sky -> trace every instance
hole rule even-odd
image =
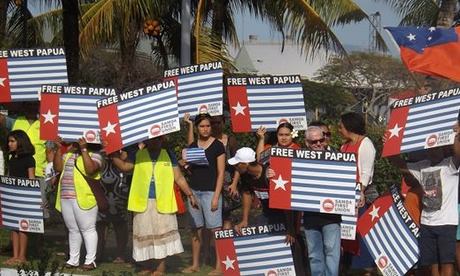
[[[250,34],[257,34],[259,41],[279,40],[280,35],[271,31],[269,24],[253,17],[248,14],[239,14],[236,21],[238,35],[241,41],[247,41]],[[334,29],[336,34],[343,44],[359,46],[364,49],[368,49],[369,41],[369,25],[368,21],[364,21],[358,24],[351,24],[344,27],[339,27]],[[378,12],[381,14],[381,23],[382,27],[387,26],[397,26],[400,21],[400,17],[395,12],[391,10],[389,6],[382,2],[377,3],[373,0],[355,0],[355,3],[359,5],[368,15]],[[396,46],[393,43],[386,32],[382,30],[382,34],[390,50],[393,54],[397,52]]]

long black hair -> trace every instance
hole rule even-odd
[[[35,149],[30,140],[30,139],[26,133],[22,130],[13,130],[8,134],[7,139],[7,145],[8,145],[8,141],[10,137],[14,138],[17,142],[17,148],[13,155],[15,155],[19,158],[21,158],[27,156],[33,156],[35,153]],[[9,154],[13,154],[13,152],[9,152]],[[8,150],[10,148],[7,146]]]

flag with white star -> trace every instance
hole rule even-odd
[[[290,122],[296,130],[307,129],[306,110],[304,100],[302,84],[301,85],[300,76],[267,76],[265,77],[232,77],[226,79],[228,96],[232,123],[232,130],[235,132],[255,132],[260,126],[264,126],[269,131],[274,131],[281,122]]]
[[[356,162],[354,154],[313,151],[302,149],[291,149],[283,152],[276,149],[278,148],[271,148],[270,167],[275,172],[275,176],[270,179],[270,199],[269,204],[270,208],[338,214],[342,214],[355,215],[356,195]]]
[[[403,203],[403,199],[398,190],[397,186],[393,185],[390,190],[379,197],[358,220],[358,230],[377,266],[383,275],[404,275],[420,258],[417,238],[419,235],[419,227],[411,217]]]
[[[285,233],[275,233],[259,234],[259,226],[245,228],[250,235],[240,236],[233,236],[233,229],[231,237],[223,238],[216,238],[216,245],[220,259],[223,276],[266,275],[279,275],[294,276],[295,272],[291,249],[285,242]],[[220,234],[216,232],[216,237]],[[260,226],[264,230],[264,226]]]
[[[71,142],[76,142],[79,138],[84,137],[88,143],[100,143],[99,127],[99,123],[97,115],[97,101],[106,97],[115,95],[115,89],[71,86],[49,85],[43,85],[41,88],[40,121],[40,138],[44,140],[55,140],[59,135],[64,141]]]
[[[459,39],[460,27],[445,29],[433,27],[387,27],[385,28],[398,46],[400,50],[401,59],[405,64],[409,71],[418,72],[423,74],[437,76],[451,79],[460,83],[460,66],[458,62],[460,58],[460,43]]]
[[[208,113],[212,116],[221,115],[223,114],[223,71],[221,62],[210,62],[208,63],[198,64],[165,70],[164,74],[165,80],[173,80],[176,84],[178,108],[179,112],[179,118],[183,118],[186,113],[190,114],[192,118],[199,113]]]
[[[180,129],[175,83],[172,80],[155,84],[129,91],[107,98],[97,101],[99,124],[102,143],[107,153],[108,154],[127,146],[152,138],[181,130]]]
[[[0,51],[0,102],[31,101],[35,101],[39,100],[39,91],[42,84],[68,85],[66,60],[63,48],[47,48],[45,49],[19,49],[4,51]]]
[[[460,88],[452,88],[410,98],[398,100],[394,102],[389,121],[387,125],[386,134],[387,140],[383,147],[382,156],[383,157],[421,150],[434,147],[449,145],[453,144],[455,135],[453,131],[453,127],[457,120],[460,104]]]

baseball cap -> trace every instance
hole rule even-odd
[[[256,160],[255,155],[255,151],[248,147],[244,147],[237,150],[237,151],[234,157],[229,159],[228,162],[231,165],[235,165],[238,163],[244,162],[245,163],[250,163]]]

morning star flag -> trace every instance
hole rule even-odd
[[[39,98],[39,90],[43,84],[68,85],[65,53],[63,48],[46,48],[42,49],[26,49],[8,50],[0,51],[0,102],[29,101],[37,101]]]
[[[0,176],[0,200],[1,210],[0,215],[1,227],[17,231],[41,233],[44,233],[43,212],[41,208],[42,198],[41,200],[40,181],[37,179],[31,179],[15,177]]]
[[[100,100],[97,103],[99,123],[102,143],[106,150],[107,154],[138,142],[163,135],[180,130],[175,83],[171,80],[166,82],[155,84],[130,91],[124,92],[118,95]]]
[[[403,200],[399,193],[397,185],[390,186],[390,191],[385,193],[376,200],[358,220],[358,230],[372,257],[383,275],[404,275],[419,259],[419,252],[417,239],[419,235],[419,228],[407,211],[403,203]]]
[[[453,127],[457,120],[460,104],[460,88],[452,88],[410,98],[395,101],[393,107],[388,125],[386,131],[388,139],[383,148],[382,157],[447,145],[452,145],[454,141],[454,136]]]
[[[267,131],[274,131],[281,122],[290,122],[296,130],[305,129],[307,126],[306,113],[302,86],[299,74],[294,76],[230,77],[226,79],[229,102],[231,114],[232,126],[234,132],[255,132],[261,125],[266,127]]]
[[[405,64],[409,71],[452,79],[457,82],[460,82],[460,65],[457,60],[460,60],[460,43],[459,39],[460,27],[444,29],[433,27],[385,27],[400,49],[401,58]]]
[[[84,137],[88,143],[100,143],[99,125],[96,101],[107,97],[116,95],[115,89],[109,88],[79,87],[75,86],[43,85],[41,89],[40,122],[40,138],[44,140],[55,140],[59,134],[65,142],[76,142],[79,138]]]
[[[216,245],[221,262],[223,276],[234,276],[257,275],[276,276],[281,275],[292,276],[296,275],[290,245],[285,244],[286,227],[282,224],[275,224],[273,225],[265,225],[242,228],[242,236],[237,236],[233,229],[216,231],[215,233]]]
[[[273,147],[270,150],[270,167],[275,171],[275,176],[270,179],[270,199],[269,204],[270,208],[317,212],[326,213],[354,215],[356,202],[356,159],[354,154],[348,153],[325,151],[312,151],[304,149],[279,148]]]
[[[223,71],[221,62],[209,62],[211,63],[206,63],[187,66],[164,71],[164,76],[165,80],[172,80],[176,83],[179,118],[182,119],[185,114],[189,112],[193,119],[196,114],[208,112],[211,116],[223,114]]]

